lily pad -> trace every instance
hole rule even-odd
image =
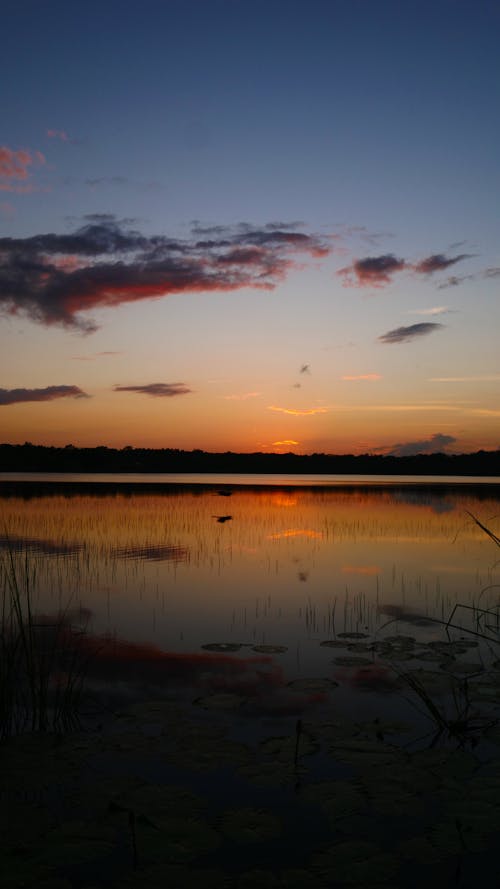
[[[320,643],[320,647],[338,648],[342,648],[344,649],[348,647],[348,641],[332,640],[325,640]]]
[[[358,656],[353,655],[351,656],[345,655],[347,656],[338,656],[332,660],[335,665],[347,667],[357,667],[368,666],[373,662],[369,659]]]
[[[276,645],[264,645],[260,645],[252,646],[252,650],[259,653],[272,654],[280,654],[285,652],[288,650],[288,646]]]
[[[234,652],[239,651],[242,647],[242,643],[220,642],[215,643],[210,643],[204,644],[200,647],[205,650],[219,652]]]
[[[369,638],[369,634],[361,632],[342,632],[338,633],[338,637],[342,639],[360,640],[362,639]]]

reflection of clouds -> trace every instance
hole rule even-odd
[[[47,540],[11,535],[0,535],[0,550],[8,551],[14,553],[24,553],[39,554],[53,556],[67,556],[74,555],[82,551],[84,547],[82,543],[73,542],[67,543],[63,543],[52,540]]]
[[[189,553],[189,548],[175,545],[158,545],[156,546],[148,545],[142,546],[113,548],[112,553],[113,557],[130,560],[145,561],[171,561],[179,563],[188,561]]]
[[[289,538],[302,537],[317,539],[322,539],[323,535],[322,533],[311,529],[286,529],[286,530],[272,534],[266,536],[268,540],[273,540]]]
[[[380,574],[381,568],[377,565],[357,565],[346,564],[341,566],[341,572],[344,574],[352,574],[368,576],[375,576]]]
[[[401,490],[393,493],[393,498],[395,502],[408,504],[412,506],[417,506],[430,507],[432,511],[438,514],[450,512],[456,510],[456,504],[452,502],[443,494],[412,490],[408,491]]]

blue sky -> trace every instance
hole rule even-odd
[[[466,451],[499,446],[498,290],[500,274],[498,203],[500,6],[492,2],[361,2],[276,0],[118,3],[113,1],[79,7],[61,3],[5,3],[1,61],[3,90],[0,138],[0,247],[5,271],[0,279],[1,338],[0,419],[3,440],[57,443],[204,447],[208,449],[385,452],[404,448]]]

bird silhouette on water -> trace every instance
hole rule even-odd
[[[217,516],[219,515],[214,515],[211,517],[216,518],[217,522],[222,523],[224,523],[232,519],[232,515],[227,515]]]

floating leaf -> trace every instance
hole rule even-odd
[[[338,633],[338,637],[344,639],[354,639],[358,640],[362,639],[369,638],[368,634],[361,632],[342,632]]]
[[[252,646],[252,650],[259,653],[272,654],[280,654],[285,652],[288,650],[288,646],[276,645],[264,645],[260,645]]]
[[[339,656],[333,659],[333,663],[339,666],[354,667],[368,666],[373,662],[369,659],[357,656],[347,656]]]
[[[242,643],[220,642],[215,643],[211,643],[203,644],[201,648],[209,651],[222,652],[234,652],[239,651],[242,647]]]
[[[344,649],[348,647],[348,642],[341,641],[337,640],[325,640],[320,643],[320,647],[340,648]]]

